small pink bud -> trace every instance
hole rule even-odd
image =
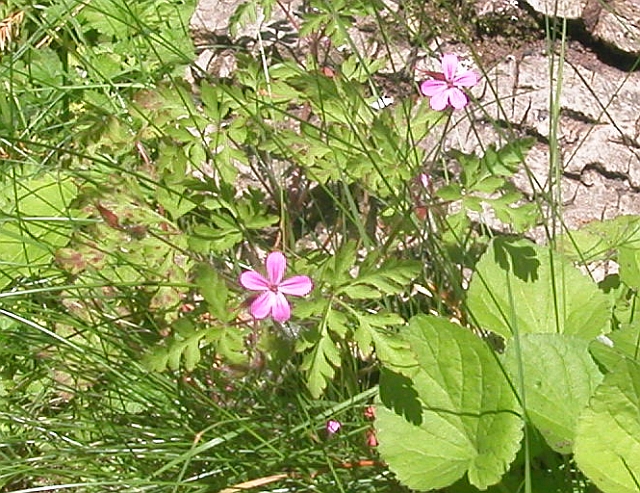
[[[421,173],[418,177],[419,182],[424,188],[428,190],[430,186],[430,177],[425,173]]]
[[[368,446],[371,447],[377,447],[378,445],[378,441],[374,429],[369,429],[371,430],[367,430],[366,437],[366,441]]]
[[[375,419],[375,407],[373,406],[369,406],[365,408],[363,413],[365,417],[366,418],[371,419]]]
[[[329,435],[332,435],[336,433],[341,429],[342,425],[339,421],[335,420],[328,420],[326,424],[326,430]]]

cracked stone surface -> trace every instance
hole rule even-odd
[[[244,3],[244,0],[217,0],[213,1],[200,1],[190,21],[190,25],[191,37],[196,47],[202,47],[216,41],[217,37],[229,37],[229,32],[231,16],[233,15],[240,4]]]
[[[564,66],[560,98],[560,109],[557,139],[564,204],[564,221],[572,230],[593,219],[610,218],[620,214],[640,214],[640,144],[638,140],[640,125],[640,73],[625,73],[598,61],[595,57],[587,63],[573,62],[570,56]],[[557,89],[557,79],[550,76],[550,58],[541,52],[530,52],[520,57],[511,57],[498,65],[488,73],[484,85],[473,90],[482,104],[481,111],[474,110],[473,125],[487,130],[479,133],[479,140],[466,122],[457,128],[464,135],[455,142],[466,142],[466,150],[470,151],[500,140],[494,131],[484,124],[488,117],[505,122],[522,133],[536,136],[538,143],[527,158],[527,165],[543,187],[548,187],[549,177],[550,106],[549,102],[550,94]],[[516,178],[516,184],[529,195],[536,193],[525,173],[520,173]],[[495,97],[489,87],[495,89]]]
[[[563,17],[569,19],[576,19],[580,18],[586,4],[586,0],[526,0],[529,5],[537,12],[541,13],[548,16],[554,16]]]
[[[640,3],[636,0],[611,0],[606,4],[606,8],[597,0],[590,1],[600,8],[598,18],[593,27],[589,26],[591,32],[594,37],[624,52],[634,55],[640,55]]]
[[[524,0],[536,12],[549,17],[558,17],[581,22],[592,37],[622,52],[632,55],[640,55],[640,2],[635,0]]]

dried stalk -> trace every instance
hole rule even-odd
[[[11,15],[0,22],[0,52],[3,52],[9,45],[13,38],[17,36],[19,31],[19,27],[24,18],[24,13],[22,10]]]

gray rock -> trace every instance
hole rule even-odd
[[[563,191],[563,219],[566,225],[573,229],[590,220],[630,213],[640,214],[640,145],[637,140],[640,114],[640,73],[625,73],[595,60],[587,67],[580,63],[564,63],[561,89],[558,134],[559,158],[561,169],[561,187]],[[503,122],[520,132],[537,135],[539,143],[528,155],[527,166],[531,174],[521,173],[515,179],[517,186],[530,196],[539,193],[553,181],[553,176],[549,177],[550,93],[556,89],[556,79],[549,76],[550,59],[542,54],[533,54],[519,59],[511,58],[500,64],[487,74],[485,86],[476,88],[474,92],[480,99],[485,115],[477,114],[473,125],[477,128],[488,117]],[[500,139],[491,131],[478,133],[480,139],[475,138],[469,124],[469,134],[456,142],[467,142],[467,148],[478,148]],[[538,185],[532,185],[531,177],[537,179]],[[488,83],[493,86],[496,95],[490,90]]]
[[[517,0],[476,0],[473,5],[476,14],[480,17],[490,15],[509,13],[518,9]]]
[[[190,30],[192,39],[196,47],[206,46],[216,42],[217,37],[229,37],[230,19],[240,4],[244,3],[245,0],[200,0],[190,20]]]
[[[634,55],[640,55],[640,3],[636,0],[611,0],[603,4],[597,3],[599,7],[597,19],[593,22],[586,24],[592,35],[603,42],[621,51]]]
[[[297,23],[295,12],[301,8],[302,0],[286,0],[278,2],[273,8],[268,19],[263,8],[256,2],[254,11],[252,5],[248,5],[247,15],[242,16],[232,33],[232,17],[242,4],[247,4],[246,0],[200,0],[190,20],[190,28],[191,36],[196,47],[202,49],[209,47],[213,44],[218,44],[221,38],[229,40],[235,44],[259,41],[264,44],[268,44],[279,41],[290,33],[297,30],[297,26],[290,26]]]
[[[536,12],[552,17],[560,17],[575,20],[581,19],[592,37],[623,52],[633,55],[640,55],[640,2],[635,0],[525,0]],[[481,2],[489,2],[497,0],[477,0]]]
[[[556,17],[562,17],[568,19],[577,19],[581,18],[584,8],[586,4],[586,0],[525,0],[535,11],[547,16]]]
[[[191,67],[188,67],[185,77],[190,84],[195,85],[197,80],[203,77],[204,74],[209,74],[216,78],[230,78],[237,67],[237,62],[234,51],[230,49],[222,50],[214,50],[207,48],[201,52],[193,63]]]

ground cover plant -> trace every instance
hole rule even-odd
[[[447,135],[484,105],[473,91],[485,78],[486,68],[473,48],[474,24],[464,2],[403,3],[414,23],[381,3],[310,0],[295,18],[299,38],[313,47],[298,57],[237,46],[235,72],[221,79],[199,72],[193,85],[183,79],[196,54],[187,29],[196,0],[52,0],[35,4],[14,0],[0,5],[0,159],[0,487],[3,491],[172,492],[248,491],[405,492],[412,491],[639,492],[640,380],[637,290],[640,286],[640,216],[591,222],[576,232],[564,228],[559,180],[540,184],[526,166],[535,138],[485,114],[502,136],[497,144],[469,153],[444,143]],[[356,48],[349,29],[362,17],[373,19],[389,47],[398,30],[409,33],[414,45],[423,49],[443,33],[468,47],[473,65],[449,51],[431,50],[432,69],[410,75],[406,93],[389,98],[380,73],[389,60],[368,58]],[[557,137],[566,25],[548,20],[538,28],[547,38],[550,75],[556,82],[550,108],[551,145]],[[287,5],[266,0],[243,3],[232,17],[232,30],[243,26]],[[596,281],[592,265],[615,260],[620,270]],[[526,197],[511,180],[523,170],[536,193]],[[549,176],[562,173],[558,154],[549,154]],[[544,232],[544,241],[529,240],[533,227]]]

